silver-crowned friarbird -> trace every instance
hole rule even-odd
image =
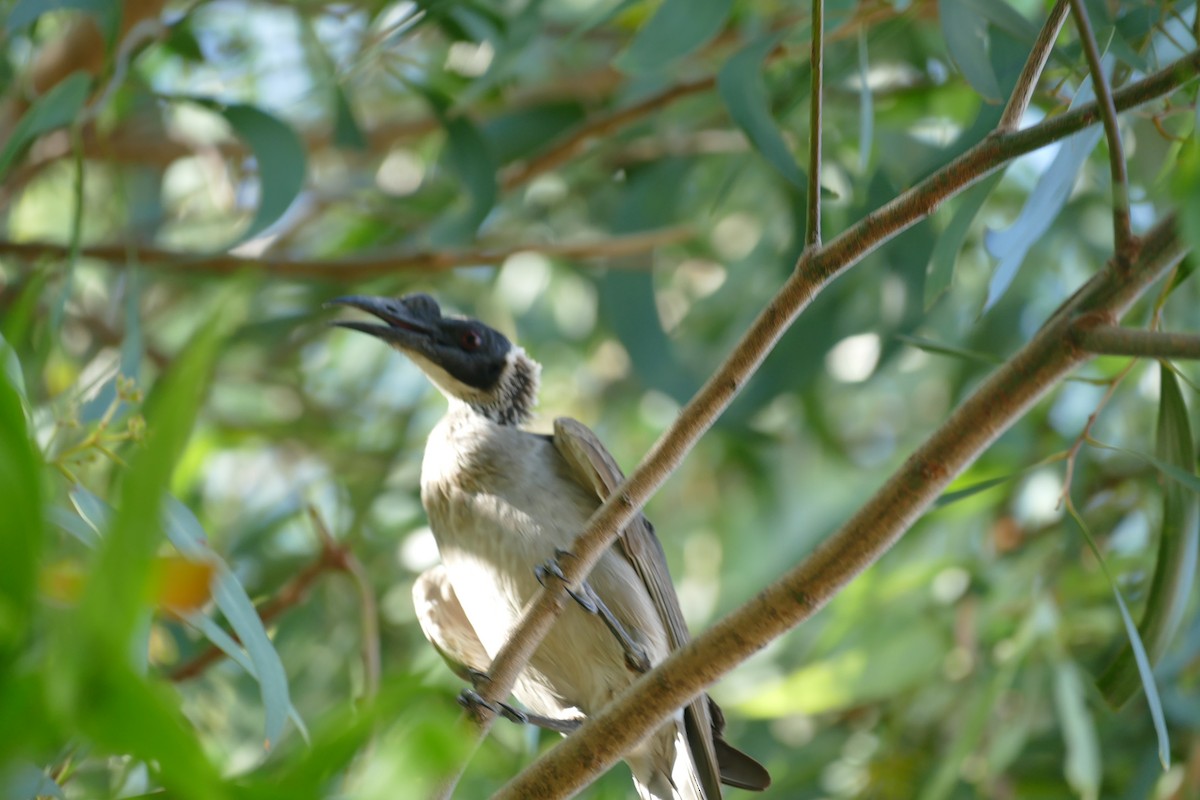
[[[421,472],[421,497],[443,561],[416,581],[413,597],[424,634],[465,679],[484,674],[546,576],[545,564],[553,565],[604,499],[622,482],[622,473],[596,435],[571,418],[556,419],[552,436],[524,430],[537,399],[540,365],[504,335],[476,320],[445,315],[430,295],[414,294],[394,299],[349,295],[330,302],[371,313],[373,321],[338,321],[337,325],[373,335],[409,356],[447,398],[450,408],[428,437]],[[515,684],[514,695],[548,727],[566,732],[583,716],[601,709],[636,678],[635,671],[659,662],[689,639],[661,546],[649,522],[639,513],[622,531],[616,546],[602,556],[576,598],[554,625]],[[703,694],[625,757],[642,800],[717,800],[721,782],[757,791],[771,781],[762,765],[723,741],[721,711]]]

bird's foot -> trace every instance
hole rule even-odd
[[[622,646],[625,663],[630,670],[639,673],[646,673],[651,667],[650,660],[643,646],[636,642],[599,596],[585,580],[578,591],[574,590],[568,585],[565,590],[587,613],[599,616]],[[575,557],[568,551],[556,548],[554,557],[535,568],[535,575],[540,583],[545,587],[548,576],[556,578],[566,584],[566,579],[559,564],[559,559],[566,557]]]
[[[458,703],[471,712],[477,714],[479,709],[486,709],[490,712],[514,723],[524,725],[528,724],[565,735],[574,731],[582,724],[582,719],[571,719],[563,720],[525,712],[503,702],[489,702],[473,689],[463,689],[458,698]]]

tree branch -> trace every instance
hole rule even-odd
[[[812,23],[810,63],[811,73],[809,162],[807,196],[807,229],[805,237],[805,247],[821,246],[821,204],[820,179],[822,160],[823,82],[823,61],[824,17],[823,0],[812,0]]]
[[[796,269],[711,378],[692,399],[621,486],[597,509],[570,548],[575,557],[562,564],[565,578],[541,590],[489,668],[491,681],[482,693],[488,702],[507,698],[517,677],[567,602],[565,588],[583,580],[616,535],[682,461],[691,448],[730,403],[780,337],[821,288],[885,242],[932,213],[944,201],[1008,161],[1094,124],[1100,114],[1094,102],[1045,122],[1010,134],[993,134],[898,197],[869,214],[825,246],[804,252]],[[1196,50],[1163,70],[1126,87],[1113,98],[1119,106],[1131,106],[1176,89],[1200,72],[1200,50]],[[488,716],[480,725],[479,739],[485,736],[494,719]],[[654,683],[662,683],[662,672],[656,669]]]
[[[1067,0],[1057,0],[1037,38],[997,127],[997,131],[1002,133],[1016,130],[1031,101],[1041,75],[1070,9]]]
[[[1118,355],[1159,358],[1200,359],[1200,336],[1192,334],[1169,333],[1136,329],[1128,329],[1113,325],[1102,325],[1080,332],[1077,338],[1079,346],[1093,354]]]
[[[501,263],[514,254],[525,252],[539,253],[548,257],[572,260],[615,259],[646,252],[662,246],[691,240],[696,232],[689,226],[675,226],[626,236],[588,242],[548,243],[528,243],[505,247],[399,253],[374,257],[337,260],[310,260],[275,257],[256,258],[228,253],[198,254],[155,248],[141,248],[127,244],[99,245],[81,248],[80,256],[120,265],[127,262],[131,251],[136,254],[138,264],[149,269],[225,275],[248,271],[298,279],[356,282],[408,272],[431,273],[447,271],[459,267]],[[0,241],[0,257],[9,256],[25,260],[66,257],[69,249],[59,244]],[[605,266],[637,269],[647,268],[643,265],[617,262]]]
[[[1127,171],[1117,118],[1117,112],[1108,81],[1104,73],[1097,44],[1083,0],[1070,0],[1074,17],[1092,77],[1093,86],[1100,110],[1108,146],[1112,184],[1113,221],[1115,248],[1118,259],[1129,259],[1135,246],[1131,225]]]
[[[496,793],[492,800],[567,797],[586,785],[671,714],[769,642],[813,615],[862,570],[879,559],[937,498],[946,486],[999,436],[1074,368],[1091,356],[1073,345],[1072,332],[1091,321],[1120,317],[1137,296],[1182,257],[1186,249],[1175,232],[1173,217],[1147,235],[1140,257],[1125,270],[1112,261],[1054,314],[1039,333],[1007,363],[995,371],[907,461],[849,521],[797,566],[634,683],[612,703]]]

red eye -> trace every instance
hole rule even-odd
[[[467,329],[460,334],[460,344],[465,351],[476,351],[482,346],[482,338],[475,330]]]

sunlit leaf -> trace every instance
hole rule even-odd
[[[1200,540],[1200,494],[1175,480],[1164,481],[1162,526],[1155,569],[1138,629],[1150,665],[1158,663],[1177,630],[1190,598],[1197,562],[1198,544]],[[1193,438],[1186,405],[1173,371],[1164,363],[1160,368],[1161,385],[1156,450],[1157,459],[1183,473],[1195,474],[1196,457]],[[1112,706],[1120,707],[1135,694],[1141,683],[1133,648],[1127,645],[1097,681],[1098,688]]]
[[[786,179],[797,188],[803,190],[806,186],[806,176],[798,166],[771,113],[769,98],[763,78],[763,61],[778,43],[780,36],[771,36],[749,44],[729,59],[718,74],[718,90],[733,120],[746,135],[756,150]]]
[[[629,74],[653,73],[664,69],[677,60],[699,48],[719,32],[728,17],[733,4],[731,0],[664,0],[655,13],[640,29],[628,48],[618,56],[615,62],[618,68]]]
[[[988,231],[984,238],[988,253],[999,260],[990,281],[984,311],[990,309],[1004,294],[1012,283],[1028,252],[1054,223],[1070,195],[1080,169],[1103,135],[1101,126],[1095,125],[1064,140],[1053,162],[1040,177],[1015,222],[1003,231]],[[1073,99],[1072,108],[1090,101],[1093,97],[1089,78]]]
[[[952,59],[970,85],[989,102],[1000,102],[1001,93],[997,78],[989,58],[990,35],[987,21],[968,0],[938,0],[938,10],[943,36]]]
[[[98,546],[100,542],[100,537],[95,528],[86,522],[79,514],[58,506],[49,506],[46,515],[47,521],[55,525],[72,536],[81,543],[90,548]]]
[[[13,165],[36,138],[50,131],[70,124],[75,119],[82,108],[90,90],[92,78],[84,72],[75,72],[61,81],[39,98],[26,110],[9,135],[0,153],[0,180],[4,179]]]

